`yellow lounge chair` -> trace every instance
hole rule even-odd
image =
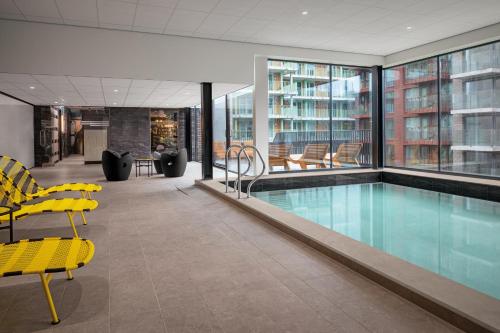
[[[5,214],[0,214],[0,224],[10,221],[11,236],[12,234],[12,223],[9,218],[12,217],[12,221],[16,221],[31,215],[46,213],[66,213],[74,233],[75,237],[79,237],[74,224],[73,217],[75,213],[80,213],[84,226],[87,222],[84,213],[96,209],[99,203],[95,200],[74,198],[54,199],[49,199],[38,203],[28,204],[24,204],[23,194],[6,178],[0,173],[0,205],[13,208],[12,216]]]
[[[54,193],[71,191],[76,192],[80,192],[83,198],[92,199],[91,192],[99,192],[103,189],[101,185],[88,183],[69,183],[52,186],[48,188],[44,188],[38,184],[27,168],[20,162],[8,156],[4,156],[0,155],[0,171],[8,178],[9,178],[16,187],[25,194],[28,200],[47,196]]]
[[[73,278],[71,271],[81,267],[89,263],[94,254],[94,244],[88,240],[76,238],[45,238],[41,239],[30,239],[9,243],[4,243],[0,244],[0,277],[33,274],[39,274],[52,319],[52,324],[58,324],[60,321],[57,314],[49,287],[49,283],[52,278],[52,273],[61,272],[66,272],[68,280],[72,280]]]

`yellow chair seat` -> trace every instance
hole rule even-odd
[[[94,254],[94,246],[92,242],[88,240],[77,238],[63,238],[55,237],[53,238],[33,239],[21,240],[16,242],[0,244],[0,277],[31,274],[63,272],[76,269],[85,265],[91,260]]]
[[[33,199],[39,197],[48,196],[48,195],[60,192],[66,192],[70,191],[77,192],[83,192],[87,193],[94,192],[99,192],[102,190],[102,186],[97,184],[85,183],[67,183],[63,184],[57,185],[47,188],[38,188],[37,192],[26,195]]]
[[[61,212],[87,212],[97,208],[98,204],[96,200],[81,199],[69,198],[65,198],[63,199],[51,199],[35,204],[22,204],[19,209],[15,210],[13,213],[13,219],[18,220],[26,216],[34,215],[44,213],[52,212],[56,213]],[[8,214],[0,216],[0,224],[9,220],[9,216]]]
[[[58,324],[60,321],[57,314],[49,287],[50,282],[52,277],[51,273],[62,272],[67,272],[68,281],[73,279],[71,271],[88,264],[93,257],[94,253],[94,244],[89,240],[77,238],[44,238],[42,239],[30,239],[9,243],[0,244],[0,277],[4,277],[31,274],[39,274],[52,319],[52,324]]]

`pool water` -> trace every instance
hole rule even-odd
[[[362,184],[260,192],[252,193],[258,198],[327,228],[364,243],[496,298],[500,300],[500,203],[419,189],[384,183]]]

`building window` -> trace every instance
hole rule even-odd
[[[393,119],[387,119],[385,122],[385,127],[386,139],[391,140],[394,138],[394,123]]]

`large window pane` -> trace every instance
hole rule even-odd
[[[331,160],[333,167],[342,167],[371,166],[371,111],[372,107],[371,102],[371,86],[372,75],[370,69],[362,69],[343,66],[332,66],[332,156]]]
[[[294,169],[324,168],[329,166],[328,155],[330,151],[329,119],[330,85],[329,65],[278,61],[269,61],[269,166],[271,171],[280,171]]]
[[[440,57],[441,71],[445,74],[441,78],[441,118],[446,120],[442,121],[441,140],[441,158],[442,170],[447,171],[495,176],[500,176],[500,42],[456,52]]]
[[[253,86],[250,86],[232,93],[228,94],[228,106],[230,114],[230,121],[231,125],[230,134],[231,144],[238,143],[253,144],[253,136],[252,132],[253,126]]]
[[[430,169],[438,169],[438,147],[439,143],[438,128],[437,59],[433,58],[391,68],[384,71],[384,107],[385,165],[390,166]]]
[[[269,111],[269,165],[271,171],[279,171],[317,169],[335,167],[371,166],[371,71],[367,69],[328,65],[273,60],[268,63]]]
[[[214,100],[213,109],[213,160],[214,164],[221,166],[225,165],[226,138],[226,96],[222,96]]]

